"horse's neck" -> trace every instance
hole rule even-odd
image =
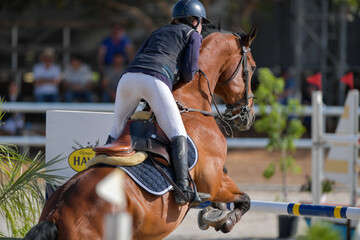
[[[186,84],[180,83],[174,87],[173,94],[176,100],[180,101],[180,102],[188,107],[195,108],[211,112],[211,105],[212,97],[210,91],[213,93],[222,67],[224,63],[223,60],[219,60],[224,51],[216,46],[216,41],[214,40],[205,43],[207,44],[200,49],[199,68],[205,73],[206,77],[198,72],[190,82]],[[208,80],[210,85],[210,89],[209,91]]]

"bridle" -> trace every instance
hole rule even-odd
[[[216,110],[219,115],[213,115],[215,114],[206,111],[190,108],[184,107],[181,103],[177,102],[180,109],[180,113],[187,112],[199,112],[207,116],[211,116],[215,117],[216,121],[219,126],[223,127],[225,133],[229,136],[233,137],[233,131],[231,125],[238,125],[236,120],[238,119],[242,123],[251,121],[250,113],[253,107],[253,103],[251,107],[248,107],[249,99],[254,98],[254,94],[249,94],[248,88],[250,79],[249,78],[249,70],[247,64],[247,52],[251,52],[251,48],[246,49],[242,39],[240,35],[236,33],[232,33],[239,39],[242,51],[240,60],[234,72],[228,80],[223,83],[217,83],[216,86],[224,86],[228,84],[235,79],[238,74],[241,67],[243,64],[243,70],[242,72],[245,85],[245,94],[243,98],[232,104],[226,104],[226,109],[224,114],[221,114],[218,108],[212,93],[209,80],[204,72],[200,69],[197,71],[207,80],[208,88]],[[226,130],[228,129],[232,132],[230,133]],[[239,112],[235,114],[234,112]]]

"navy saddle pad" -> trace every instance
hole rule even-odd
[[[150,159],[148,157],[145,161],[140,164],[133,166],[116,166],[123,170],[139,185],[144,189],[150,193],[160,196],[168,192],[174,188],[170,184],[162,175],[157,169]],[[198,152],[196,147],[194,143],[190,137],[188,137],[188,163],[189,169],[192,169],[196,164],[198,160]],[[165,166],[165,165],[159,162],[158,163],[170,178],[174,180],[174,173],[172,167]]]

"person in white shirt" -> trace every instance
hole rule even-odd
[[[40,62],[36,64],[33,68],[34,80],[34,97],[36,102],[55,102],[59,101],[59,86],[61,79],[61,70],[60,66],[55,63],[55,52],[53,48],[45,48],[42,52],[40,56]]]
[[[93,95],[92,90],[93,86],[92,77],[92,70],[88,65],[83,63],[79,56],[71,56],[70,64],[65,70],[63,78],[64,78],[65,101],[68,102],[80,101],[81,102],[93,102]]]

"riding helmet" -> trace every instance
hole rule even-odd
[[[190,17],[192,16],[197,17],[202,19],[204,24],[209,23],[211,22],[206,18],[206,12],[204,7],[200,1],[196,0],[180,0],[174,5],[172,13],[172,19],[180,19]]]

